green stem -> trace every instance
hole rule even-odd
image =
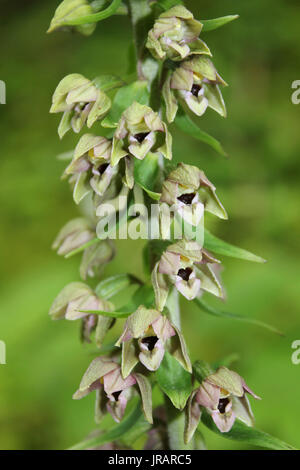
[[[129,13],[130,15],[133,31],[134,41],[136,53],[137,65],[137,71],[139,79],[141,80],[145,79],[142,69],[142,61],[144,53],[144,47],[147,31],[151,28],[152,16],[152,11],[147,0],[128,0]]]
[[[179,410],[174,407],[168,398],[166,398],[167,425],[168,429],[168,434],[169,446],[170,450],[192,450],[194,447],[194,442],[193,438],[187,445],[184,442],[185,412]],[[167,301],[167,307],[169,311],[169,316],[172,323],[180,330],[181,328],[180,308],[179,303],[179,298],[177,289],[173,287],[169,294]]]
[[[76,19],[70,20],[64,24],[72,26],[79,25],[93,23],[100,21],[109,17],[116,13],[121,3],[121,0],[113,0],[110,6],[100,12],[85,16]]]
[[[172,404],[168,398],[165,399],[166,406],[168,433],[168,441],[170,450],[194,450],[194,438],[187,444],[184,443],[184,433],[185,419],[185,415],[184,411],[180,411],[175,408]]]

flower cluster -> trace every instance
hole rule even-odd
[[[53,95],[50,113],[63,113],[58,129],[61,138],[71,129],[77,134],[83,131],[62,176],[70,182],[75,203],[79,205],[84,215],[68,222],[60,231],[52,246],[59,255],[70,256],[78,252],[83,252],[79,275],[85,283],[90,276],[98,280],[104,266],[114,258],[115,248],[110,238],[102,241],[98,228],[104,205],[110,201],[112,210],[116,210],[122,195],[126,203],[137,200],[149,209],[151,199],[156,200],[158,211],[159,238],[156,252],[150,240],[147,245],[149,259],[145,264],[149,281],[134,280],[138,287],[124,307],[117,307],[119,291],[128,289],[130,275],[124,278],[113,277],[92,286],[82,282],[74,282],[63,288],[54,301],[49,312],[53,319],[81,320],[81,336],[85,342],[94,342],[100,348],[108,331],[113,327],[118,317],[126,317],[123,332],[112,348],[112,354],[95,358],[85,373],[73,398],[80,399],[92,392],[96,392],[96,422],[108,411],[116,422],[122,421],[129,400],[136,394],[140,397],[145,418],[152,425],[152,372],[158,371],[156,377],[166,377],[172,384],[160,387],[178,408],[184,409],[187,399],[185,440],[198,442],[195,432],[203,412],[209,413],[220,432],[229,432],[236,418],[251,426],[253,417],[246,393],[258,398],[248,387],[239,375],[224,367],[208,375],[192,393],[193,368],[177,314],[179,309],[177,291],[190,301],[201,302],[200,298],[205,292],[224,299],[224,291],[219,277],[220,261],[206,249],[205,240],[199,241],[191,232],[178,239],[172,231],[178,218],[193,228],[204,227],[204,213],[208,212],[222,219],[227,219],[227,213],[216,193],[216,188],[201,169],[192,165],[181,163],[169,170],[172,157],[172,137],[167,123],[176,122],[177,111],[202,117],[209,107],[225,118],[226,110],[220,87],[226,85],[213,64],[211,51],[200,36],[203,26],[183,5],[176,5],[158,16],[142,42],[147,50],[138,60],[139,80],[130,84],[106,76],[90,80],[79,74],[71,74],[62,79]],[[91,34],[96,24],[92,23],[94,8],[87,0],[64,0],[57,9],[49,30],[71,27],[85,34]],[[181,382],[174,385],[182,373],[190,382],[184,403],[178,403],[172,394],[180,393]],[[154,446],[159,430],[167,425],[165,417],[150,432],[146,446]],[[153,81],[145,82],[143,72],[155,62]],[[113,1],[106,11],[116,11],[121,2]],[[168,370],[169,362],[179,369],[178,377]],[[172,207],[172,218],[166,219],[163,214]],[[126,222],[132,217],[125,211]],[[84,127],[94,130],[84,134]]]

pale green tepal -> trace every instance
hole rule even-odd
[[[155,22],[153,28],[149,31],[146,46],[154,57],[159,60],[170,59],[175,61],[179,61],[187,57],[192,54],[206,54],[210,55],[209,49],[205,43],[198,38],[203,27],[202,23],[194,19],[193,14],[182,5],[178,5],[161,14]]]
[[[54,15],[49,28],[47,32],[49,33],[55,30],[60,29],[72,29],[86,36],[90,35],[94,32],[97,23],[77,25],[75,26],[70,25],[71,21],[77,20],[83,17],[93,14],[94,12],[93,8],[87,0],[64,0],[57,8]]]
[[[98,120],[104,117],[111,107],[111,100],[102,90],[97,87],[97,80],[92,81],[79,74],[70,74],[63,78],[57,87],[53,95],[50,113],[64,113],[58,128],[58,133],[61,139],[71,128],[76,133],[80,132],[85,124],[90,128]]]
[[[175,118],[178,108],[178,100],[186,104],[193,113],[198,116],[202,116],[209,106],[223,117],[226,117],[226,108],[219,85],[226,86],[226,82],[220,76],[211,60],[205,56],[194,56],[189,60],[183,61],[177,69],[168,75],[163,87],[163,96],[166,106],[166,111],[168,122],[173,122]]]
[[[134,368],[140,361],[148,370],[153,371],[158,369],[164,356],[166,349],[170,352],[188,372],[192,371],[191,364],[183,336],[176,326],[172,324],[168,318],[155,309],[148,309],[141,305],[133,314],[128,317],[123,333],[115,345],[122,346],[122,373],[124,378],[128,376]]]
[[[153,111],[149,106],[143,105],[137,102],[133,102],[131,106],[124,111],[119,122],[113,138],[113,145],[111,158],[112,166],[116,166],[123,157],[132,158],[143,160],[149,152],[158,152],[168,159],[172,159],[172,138],[165,123],[161,119],[158,113]]]

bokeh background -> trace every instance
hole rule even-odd
[[[240,13],[240,20],[203,36],[214,53],[214,63],[230,86],[223,92],[230,113],[226,121],[210,110],[202,120],[202,128],[221,140],[230,157],[226,160],[209,148],[177,132],[174,144],[175,159],[199,165],[218,188],[218,193],[230,215],[229,221],[209,221],[216,234],[229,241],[259,254],[269,261],[261,265],[226,258],[223,276],[228,293],[227,310],[257,318],[275,325],[286,334],[283,338],[253,326],[207,316],[187,303],[182,304],[184,330],[193,357],[213,361],[236,351],[241,359],[234,365],[263,400],[253,403],[257,426],[299,448],[300,444],[299,420],[300,367],[291,363],[291,343],[300,337],[299,304],[299,154],[300,142],[299,121],[300,107],[291,103],[291,82],[300,78],[299,13],[298,0],[255,0],[242,2],[237,0],[197,0],[185,2],[199,20]],[[60,32],[50,35],[44,34],[59,1],[1,1],[0,38],[1,57],[0,78],[7,83],[7,105],[0,105],[1,149],[0,169],[1,240],[0,339],[7,343],[7,365],[0,365],[0,449],[63,449],[84,438],[93,428],[93,397],[77,402],[70,399],[94,353],[94,348],[80,345],[77,322],[51,322],[47,312],[52,300],[65,284],[78,279],[78,258],[63,260],[49,249],[54,237],[64,223],[78,214],[66,183],[59,180],[64,164],[56,159],[56,154],[72,149],[78,138],[70,134],[60,143],[57,134],[58,116],[48,115],[52,92],[60,79],[68,73],[79,72],[91,78],[102,73],[126,74],[127,49],[132,35],[127,17],[114,17],[99,24],[93,36],[87,37]],[[118,257],[105,271],[105,275],[128,270],[142,276],[141,242],[119,243]],[[206,440],[210,449],[246,449],[245,445],[222,439],[205,430]]]

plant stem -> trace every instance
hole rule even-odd
[[[184,443],[184,433],[185,419],[185,415],[184,411],[180,411],[174,407],[168,398],[166,396],[165,400],[167,417],[168,436],[169,450],[194,450],[194,438],[187,444]]]
[[[145,56],[145,51],[144,47],[147,33],[152,26],[152,22],[153,18],[152,11],[147,0],[128,0],[129,11],[133,30],[137,64],[137,73],[140,80],[148,79],[151,89],[151,104],[154,110],[157,106],[162,68],[157,66],[156,60],[150,59],[148,66],[151,69],[150,74],[143,72],[143,63]],[[166,397],[166,404],[169,448],[172,450],[190,450],[194,448],[193,438],[187,446],[184,442],[185,413],[176,409]],[[167,306],[169,310],[171,322],[179,329],[181,329],[180,312],[178,293],[174,287],[170,292],[167,302]]]
[[[192,450],[194,447],[194,442],[193,438],[187,445],[184,442],[185,412],[179,410],[175,408],[167,397],[166,397],[165,401],[166,405],[167,420],[168,432],[168,436],[169,446],[171,450]],[[167,301],[167,305],[169,312],[169,316],[172,323],[180,330],[181,328],[180,308],[179,303],[179,298],[177,289],[173,287],[169,294]]]
[[[129,13],[130,15],[133,31],[134,40],[136,53],[137,65],[137,71],[139,79],[141,80],[145,79],[142,69],[142,62],[144,49],[144,45],[146,37],[147,32],[151,27],[152,15],[152,11],[148,3],[148,0],[128,0]]]

